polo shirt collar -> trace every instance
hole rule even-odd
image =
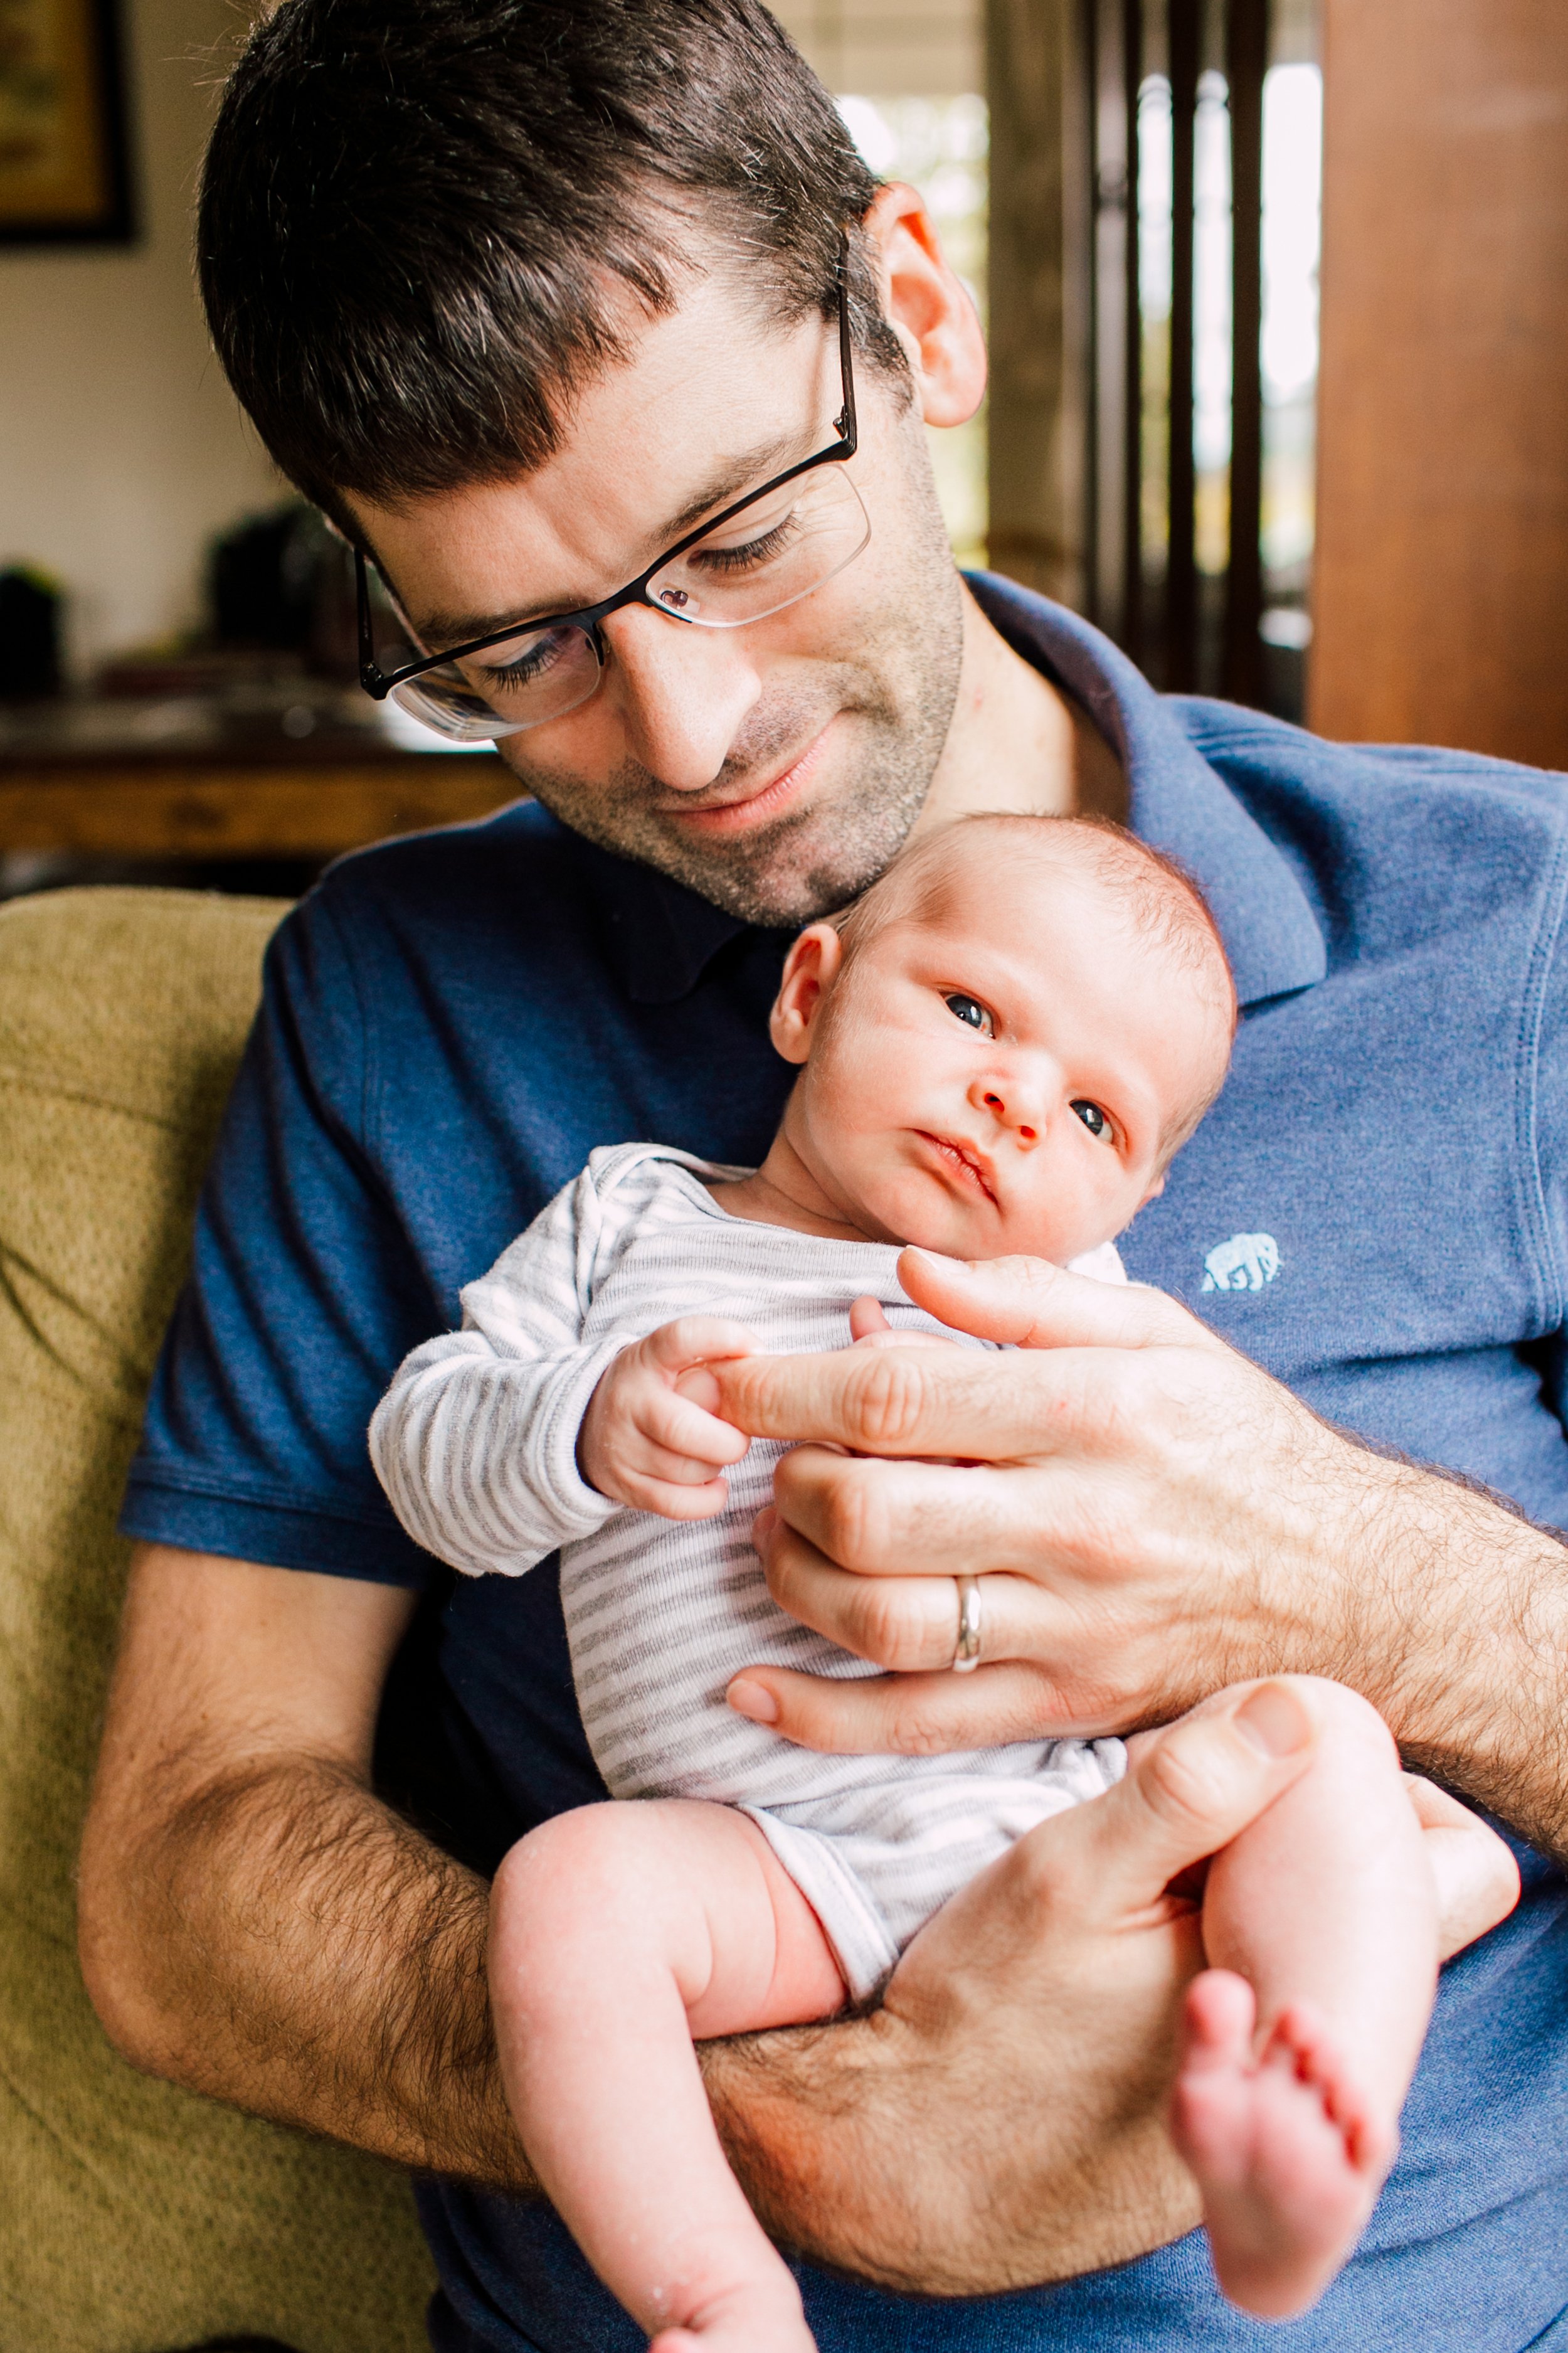
[[[1204,890],[1227,951],[1242,1007],[1312,986],[1326,975],[1326,946],[1311,908],[1288,861],[1183,730],[1177,703],[1160,696],[1109,638],[1078,616],[996,575],[968,575],[977,600],[1006,642],[1082,704],[1122,758],[1131,778],[1131,828],[1139,837],[1181,863]],[[670,1004],[689,995],[721,948],[749,927],[678,883],[640,865],[584,843],[607,925],[607,946],[623,985],[635,1003]]]
[[[694,988],[709,963],[728,942],[750,927],[655,870],[579,840],[578,850],[592,871],[595,898],[606,925],[606,948],[621,983],[633,1002],[652,1005],[677,1003]]]
[[[1071,612],[995,575],[969,575],[977,601],[1006,642],[1081,703],[1121,757],[1130,778],[1130,826],[1139,838],[1179,862],[1202,887],[1225,944],[1242,1007],[1315,985],[1327,974],[1326,946],[1311,906],[1286,859],[1184,732],[1178,703],[1157,693],[1131,661],[1100,632]]]

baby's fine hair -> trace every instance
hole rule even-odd
[[[1233,977],[1218,928],[1200,887],[1181,865],[1108,818],[1001,811],[966,814],[914,840],[862,894],[831,919],[843,943],[846,965],[893,920],[926,913],[939,897],[957,854],[989,835],[998,854],[1035,855],[1059,871],[1077,868],[1103,887],[1123,911],[1133,932],[1187,974],[1226,1022],[1226,1047],[1236,1029],[1237,1011]],[[1217,1094],[1225,1074],[1224,1065],[1165,1141],[1165,1159],[1188,1139]]]

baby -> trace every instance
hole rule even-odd
[[[490,1972],[501,2065],[521,2139],[541,2179],[603,2280],[668,2353],[808,2353],[799,2294],[723,2161],[692,2041],[826,2018],[875,1994],[912,1937],[946,1899],[1052,1813],[1103,1794],[1127,1766],[1121,1740],[1037,1740],[972,1754],[913,1757],[817,1756],[742,1715],[742,1670],[767,1662],[845,1678],[876,1672],[777,1609],[749,1537],[782,1447],[748,1440],[718,1415],[713,1363],[754,1352],[974,1342],[911,1308],[897,1280],[901,1245],[975,1261],[1020,1252],[1125,1282],[1113,1244],[1221,1088],[1236,1021],[1229,972],[1207,909],[1175,870],[1119,829],[1072,819],[970,817],[918,841],[844,918],[810,924],[790,950],[771,1021],[774,1046],[801,1071],[762,1168],[722,1168],[653,1145],[603,1149],[463,1298],[464,1326],[408,1357],[372,1423],[373,1459],[400,1519],[416,1541],[463,1572],[520,1575],[558,1547],[575,1686],[595,1758],[616,1799],[552,1820],[511,1850],[494,1887]],[[1405,1778],[1373,1709],[1337,1684],[1284,1677],[1254,1686],[1238,1717],[1264,1750],[1318,1739],[1305,1772],[1208,1867],[1200,1924],[1208,1968],[1190,1989],[1171,2130],[1199,2186],[1219,2281],[1248,2310],[1280,2317],[1310,2305],[1355,2245],[1394,2153],[1397,2117],[1424,2037],[1439,1960],[1506,1915],[1518,1893],[1508,1849],[1453,1799]],[[975,1585],[959,1579],[955,1665],[978,1648]]]

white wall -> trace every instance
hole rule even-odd
[[[127,9],[139,242],[132,248],[0,249],[0,561],[37,561],[60,578],[70,596],[69,643],[73,667],[161,635],[197,617],[202,546],[214,530],[279,495],[279,485],[213,362],[193,290],[189,222],[197,163],[227,48],[246,19],[228,0],[129,0]]]
[[[984,90],[983,0],[768,0],[773,11],[832,91],[876,97],[950,97]]]
[[[211,356],[195,301],[190,265],[190,216],[199,155],[226,58],[250,16],[249,0],[126,0],[140,242],[131,248],[0,249],[0,562],[31,560],[59,576],[69,596],[69,658],[79,672],[107,653],[156,638],[198,617],[202,550],[214,531],[280,495],[280,486],[233,401]],[[979,0],[775,0],[776,11],[833,90],[878,96],[944,96],[983,89]]]

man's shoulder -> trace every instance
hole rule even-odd
[[[483,818],[384,839],[349,853],[328,867],[311,898],[342,920],[372,915],[411,923],[447,919],[456,905],[485,906],[493,902],[558,901],[580,874],[582,844],[537,803],[521,798]]]
[[[1505,828],[1521,818],[1538,822],[1545,832],[1568,831],[1568,776],[1456,747],[1420,744],[1336,742],[1257,710],[1200,696],[1172,696],[1164,700],[1194,747],[1244,797],[1249,786],[1272,788],[1281,807],[1295,799],[1308,806],[1335,799],[1375,817],[1401,818],[1412,809],[1436,817],[1459,805],[1480,816],[1489,807]]]
[[[485,818],[380,841],[334,861],[287,918],[274,939],[273,979],[296,999],[330,998],[353,987],[367,1013],[383,1008],[383,991],[424,985],[444,997],[452,986],[480,996],[530,987],[543,973],[558,973],[564,987],[597,975],[605,952],[606,920],[596,853],[536,804],[521,800]]]
[[[1262,713],[1200,698],[1173,698],[1170,705],[1191,743],[1294,868],[1321,922],[1394,944],[1415,935],[1459,934],[1504,921],[1531,930],[1544,919],[1554,923],[1568,873],[1568,776],[1451,747],[1336,743]]]

